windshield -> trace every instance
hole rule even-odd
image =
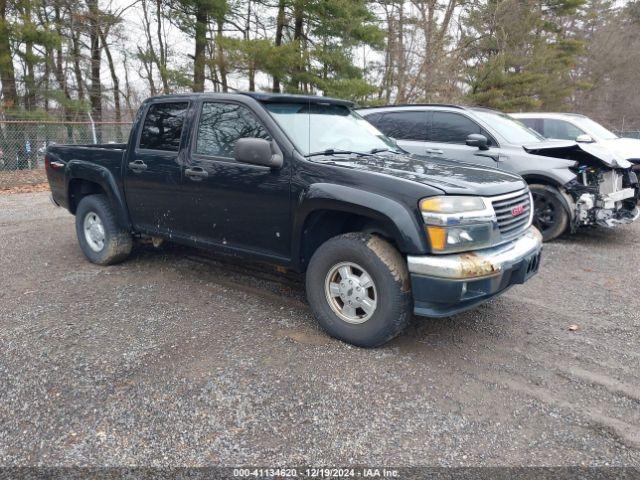
[[[522,123],[502,113],[484,110],[474,110],[475,115],[485,122],[502,136],[508,143],[515,144],[520,144],[535,143],[544,141],[544,137],[539,134]]]
[[[332,150],[341,150],[368,153],[373,151],[392,150],[398,150],[397,145],[360,116],[345,106],[332,104],[272,103],[263,103],[264,107],[268,110],[303,155]]]
[[[615,134],[604,127],[598,123],[587,117],[578,117],[573,119],[574,123],[575,123],[584,130],[591,136],[595,139],[605,140],[609,140],[619,138]]]

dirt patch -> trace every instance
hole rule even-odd
[[[322,346],[329,343],[333,340],[322,332],[303,329],[281,329],[276,332],[276,336],[282,338],[286,338],[295,342],[302,344],[316,346]]]
[[[10,187],[0,188],[0,195],[23,193],[32,193],[49,191],[49,187],[48,183],[38,183],[40,184],[24,185]]]
[[[24,186],[39,185],[43,184],[47,182],[46,173],[42,167],[37,169],[0,171],[0,191],[12,188]],[[33,191],[42,191],[40,190],[30,190]]]

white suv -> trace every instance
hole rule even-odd
[[[515,113],[510,115],[520,121],[530,128],[536,131],[548,139],[570,140],[582,143],[596,143],[610,151],[610,152],[635,164],[634,170],[640,170],[640,140],[631,138],[621,138],[590,118],[583,115],[570,113]]]

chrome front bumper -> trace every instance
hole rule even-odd
[[[413,274],[458,280],[469,279],[498,275],[504,270],[523,258],[541,250],[542,246],[542,236],[535,227],[530,227],[523,235],[511,242],[492,248],[457,254],[422,256],[407,256],[408,271]]]
[[[445,255],[417,256],[408,256],[407,261],[410,274],[415,314],[430,317],[440,317],[452,315],[474,307],[487,300],[506,291],[514,285],[524,283],[531,277],[537,273],[540,262],[542,246],[542,236],[535,227],[530,227],[524,234],[511,242],[496,247],[465,253]]]

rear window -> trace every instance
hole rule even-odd
[[[188,106],[188,102],[172,102],[170,103],[160,103],[151,105],[148,110],[144,122],[140,139],[139,148],[175,152],[179,151],[182,130],[186,113]]]

